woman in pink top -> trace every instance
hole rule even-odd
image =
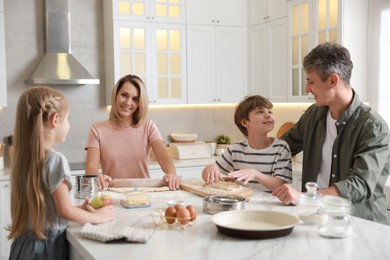
[[[126,75],[118,81],[112,91],[112,104],[110,112],[109,119],[95,123],[91,126],[88,137],[86,148],[87,152],[86,165],[86,174],[89,175],[99,175],[99,183],[104,187],[108,187],[108,182],[113,179],[122,178],[150,178],[148,167],[148,161],[150,149],[152,149],[165,175],[163,179],[172,190],[178,189],[180,181],[176,174],[176,170],[166,151],[160,132],[154,122],[150,120],[146,120],[148,109],[148,98],[145,85],[139,77],[134,75]],[[98,174],[99,162],[101,165],[103,174]]]

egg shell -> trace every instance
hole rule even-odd
[[[179,222],[179,224],[184,225],[188,223],[190,219],[191,218],[190,213],[187,208],[183,208],[181,209],[177,212],[177,216],[176,216]]]
[[[197,214],[194,206],[192,205],[187,205],[186,208],[189,211],[190,215],[190,221],[194,221],[196,218]]]
[[[181,204],[177,204],[175,205],[174,206],[174,207],[178,213],[181,209],[185,208],[185,206]]]
[[[165,211],[165,219],[168,224],[173,224],[175,221],[177,214],[177,212],[175,208],[173,207],[168,207]]]

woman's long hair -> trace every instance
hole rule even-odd
[[[148,104],[149,102],[146,88],[142,80],[138,76],[134,75],[127,75],[119,79],[112,91],[111,104],[111,108],[110,112],[109,117],[112,121],[116,121],[123,120],[117,109],[117,96],[120,90],[126,82],[130,83],[138,90],[139,94],[139,106],[137,110],[133,114],[133,124],[136,128],[143,123],[147,116],[148,110]]]
[[[44,167],[46,150],[53,142],[46,132],[45,126],[54,115],[58,114],[62,121],[68,110],[68,103],[62,94],[50,88],[44,87],[32,87],[21,94],[17,106],[14,134],[14,155],[12,164],[11,183],[11,211],[12,223],[8,228],[10,232],[8,239],[15,239],[21,236],[28,230],[32,230],[39,239],[45,239],[44,231],[52,223],[48,223],[47,212],[47,199],[44,194],[48,194],[48,187]]]

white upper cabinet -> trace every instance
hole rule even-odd
[[[236,26],[245,26],[245,21],[244,17],[245,15],[245,0],[186,0],[186,18],[187,24],[208,25]]]
[[[252,25],[270,21],[281,18],[286,17],[286,0],[249,0],[248,13],[249,20],[249,24]]]
[[[286,5],[286,0],[248,0],[248,11],[249,31],[248,29],[249,53],[248,57],[249,63],[249,90],[251,94],[261,95],[269,99],[273,102],[283,102],[287,101],[287,44]]]
[[[106,101],[109,105],[111,101],[111,91],[117,80],[128,74],[134,74],[140,76],[147,86],[150,104],[187,104],[186,67],[186,40],[185,25],[177,21],[184,17],[185,10],[180,10],[183,6],[183,0],[149,1],[130,1],[114,0],[110,1],[104,0],[104,5],[106,80]],[[146,15],[133,16],[134,13],[145,14],[140,11],[149,9],[163,17],[163,21],[156,19],[145,20]],[[171,19],[163,14],[174,15]],[[166,9],[162,7],[165,3]],[[142,8],[138,5],[142,3]],[[126,11],[130,14],[125,15]],[[139,19],[137,22],[135,17]]]
[[[134,21],[145,21],[158,22],[181,23],[185,23],[185,14],[184,0],[117,0],[113,2],[113,12],[115,15],[115,19],[121,20]]]
[[[245,70],[244,65],[244,37],[242,28],[234,27],[195,25],[187,25],[188,78],[188,100],[191,104],[214,103],[235,103],[241,100],[244,96],[244,74]]]
[[[244,26],[245,2],[241,0],[188,0],[186,3],[187,31],[187,71],[188,93],[188,103],[192,104],[213,103],[235,103],[241,100],[247,92],[245,72],[246,74],[246,30]]]
[[[287,80],[286,76],[287,70],[287,59],[286,54],[287,50],[286,31],[286,17],[268,22],[250,26],[249,33],[249,43],[250,47],[249,55],[250,71],[249,84],[251,87],[251,93],[264,96],[274,102],[285,102],[287,99]]]
[[[0,107],[4,107],[7,106],[7,90],[6,71],[5,48],[5,33],[4,12],[4,4],[3,0],[0,0]]]
[[[287,5],[289,26],[288,31],[288,84],[289,88],[288,95],[288,101],[312,101],[309,96],[305,93],[306,83],[306,76],[302,65],[304,57],[315,47],[319,44],[328,41],[337,42],[349,49],[354,66],[352,73],[351,84],[353,88],[357,91],[361,99],[365,100],[367,96],[366,90],[367,84],[367,32],[369,0],[290,0]]]

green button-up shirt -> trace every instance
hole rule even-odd
[[[358,96],[355,92],[352,103],[336,122],[337,136],[333,144],[330,183],[338,188],[341,196],[352,201],[352,215],[377,222],[387,224],[385,195],[383,189],[389,175],[390,158],[389,147],[389,129],[382,117],[360,101]],[[293,156],[303,150],[302,191],[306,182],[316,182],[319,172],[322,155],[322,148],[326,135],[326,120],[328,109],[327,105],[319,107],[312,104],[293,127],[281,137],[289,144]]]

